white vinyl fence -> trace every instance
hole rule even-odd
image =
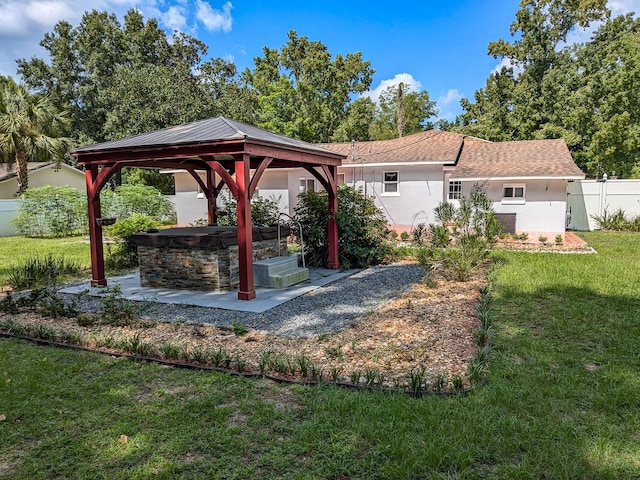
[[[4,199],[0,199],[0,236],[12,236],[19,235],[11,223],[11,219],[16,216],[20,200],[16,199],[12,199],[8,200]]]
[[[628,217],[640,216],[640,180],[622,179],[604,181],[588,180],[575,181],[568,184],[567,197],[568,225],[569,229],[585,231],[597,229],[597,224],[593,218],[594,215],[601,216],[606,212],[610,214],[618,210],[623,210]]]

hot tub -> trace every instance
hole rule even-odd
[[[233,291],[238,289],[239,283],[238,240],[236,227],[210,227],[191,227],[166,229],[133,234],[130,242],[137,247],[139,259],[141,286],[210,291]],[[278,227],[254,227],[252,231],[253,241],[253,261],[264,260],[278,255]],[[280,255],[287,254],[287,238],[290,232],[289,227],[283,226],[280,229]]]

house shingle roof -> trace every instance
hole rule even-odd
[[[424,163],[453,164],[458,156],[463,138],[465,139],[465,144],[478,143],[487,143],[486,141],[472,137],[465,137],[460,134],[435,130],[430,130],[404,137],[389,140],[377,141],[355,142],[352,147],[352,143],[342,143],[320,144],[325,148],[347,156],[342,165],[357,164],[416,163]]]
[[[580,179],[584,178],[584,174],[574,162],[566,144],[561,138],[551,140],[537,140],[485,143],[479,142],[465,143],[459,160],[451,177],[452,180],[479,180],[497,178],[517,179],[522,178],[553,178]]]

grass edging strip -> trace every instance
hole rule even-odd
[[[420,398],[429,396],[452,397],[466,396],[473,392],[477,387],[483,385],[485,381],[473,388],[465,388],[451,392],[422,390],[417,393],[406,389],[399,389],[376,387],[365,385],[359,385],[343,382],[318,381],[310,380],[305,381],[275,376],[263,373],[239,372],[196,363],[178,362],[155,357],[141,356],[119,351],[110,351],[92,348],[34,337],[16,334],[0,330],[0,337],[7,338],[13,338],[41,345],[94,353],[120,358],[124,358],[173,367],[195,370],[209,371],[244,378],[263,378],[282,384],[306,386],[333,385],[343,388],[364,391],[379,392],[391,394],[401,393],[414,398]]]

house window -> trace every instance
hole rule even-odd
[[[448,198],[451,200],[456,200],[461,198],[461,181],[450,181],[449,184],[449,189]]]
[[[387,171],[383,173],[383,193],[393,195],[399,195],[399,175],[398,171]]]
[[[504,184],[503,187],[502,203],[509,204],[520,204],[525,203],[525,184]]]
[[[299,193],[305,193],[311,191],[315,191],[315,179],[309,178],[301,178],[300,181]]]

